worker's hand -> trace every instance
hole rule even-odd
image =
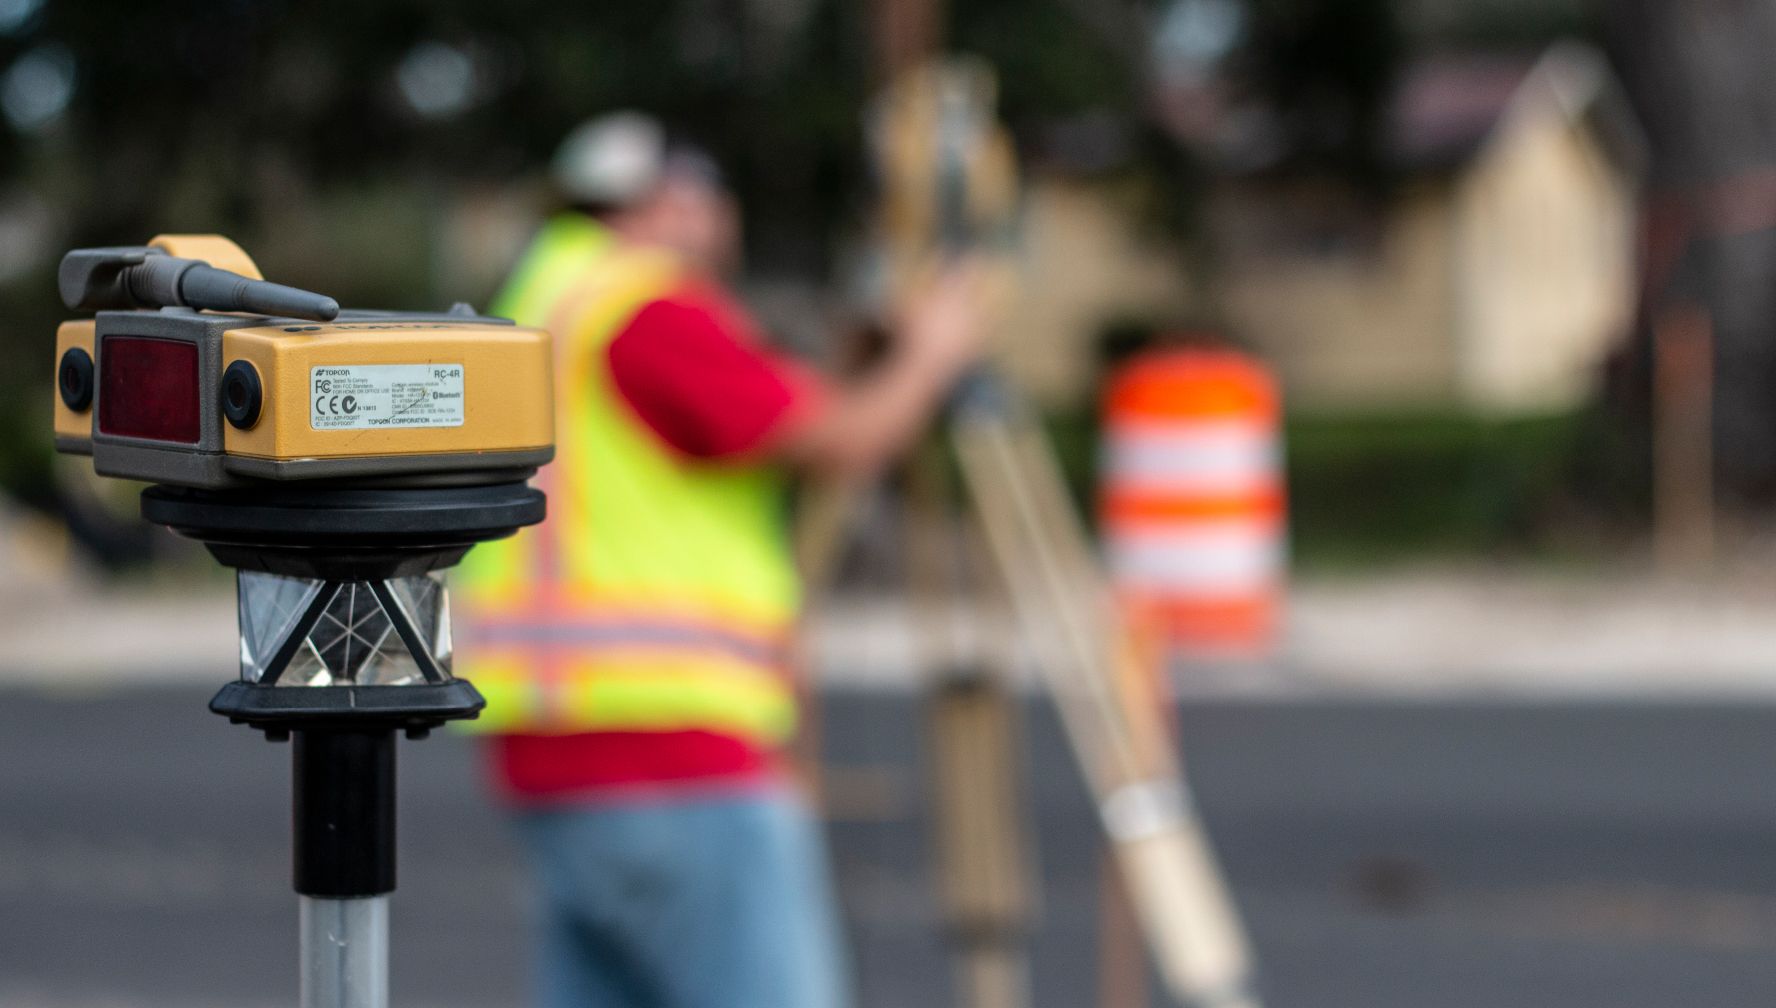
[[[783,460],[832,475],[853,478],[870,476],[910,444],[926,426],[963,370],[979,355],[993,322],[988,274],[980,262],[966,261],[913,284],[891,320],[891,349],[866,372],[849,381],[836,383],[823,408],[781,436],[776,449]]]
[[[984,262],[970,259],[951,266],[918,285],[902,305],[895,334],[899,349],[910,357],[948,373],[958,372],[980,355],[988,334],[991,319],[988,272]]]

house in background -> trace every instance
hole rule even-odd
[[[1535,58],[1484,54],[1421,56],[1404,67],[1387,119],[1383,161],[1395,183],[1385,195],[1362,193],[1345,177],[1293,165],[1260,137],[1233,138],[1209,157],[1244,168],[1222,170],[1207,197],[1211,270],[1195,276],[1176,247],[1142,229],[1139,212],[1116,183],[1064,171],[1037,171],[1029,181],[1024,216],[1024,285],[1009,328],[1018,343],[1008,365],[1026,386],[1050,403],[1078,402],[1092,396],[1099,337],[1117,321],[1220,317],[1278,368],[1293,410],[1345,412],[1451,408],[1490,415],[1523,415],[1573,410],[1597,391],[1602,363],[1633,322],[1637,267],[1640,136],[1602,56],[1587,46],[1563,42]],[[1201,117],[1234,123],[1240,118],[1200,108]]]
[[[1595,394],[1604,360],[1634,320],[1640,138],[1603,57],[1587,46],[1563,42],[1540,55],[1446,54],[1415,57],[1403,67],[1387,118],[1383,160],[1396,184],[1384,195],[1362,193],[1347,178],[1294,165],[1283,150],[1237,128],[1255,117],[1180,93],[1160,94],[1157,106],[1188,111],[1215,139],[1173,128],[1177,139],[1219,165],[1205,195],[1209,269],[1191,263],[1160,229],[1143,225],[1152,198],[1116,169],[1135,158],[1114,127],[1085,120],[1033,167],[1023,192],[1021,286],[1005,328],[1007,370],[1051,407],[1088,404],[1097,394],[1101,338],[1116,324],[1220,317],[1278,368],[1292,411],[1365,412],[1451,408],[1498,416],[1569,411]],[[507,191],[462,205],[441,229],[451,254],[437,260],[451,290],[488,289],[524,239],[522,200]],[[774,329],[799,336],[798,345],[817,345],[833,312],[830,291],[804,277],[754,279],[748,292]]]
[[[1584,46],[1563,43],[1530,61],[1493,56],[1440,56],[1421,59],[1405,68],[1389,118],[1386,158],[1399,183],[1387,200],[1368,199],[1337,180],[1274,171],[1250,173],[1223,183],[1211,201],[1219,302],[1234,328],[1275,364],[1296,409],[1369,411],[1450,406],[1496,416],[1571,410],[1594,395],[1604,360],[1632,323],[1636,281],[1638,138],[1602,56]]]
[[[1002,367],[1012,379],[1047,405],[1062,407],[1090,402],[1098,393],[1100,341],[1108,327],[1130,320],[1164,322],[1188,316],[1198,300],[1190,271],[1177,247],[1139,224],[1139,196],[1112,184],[1051,172],[1034,174],[1027,182],[1020,222],[1020,285],[1004,325]]]

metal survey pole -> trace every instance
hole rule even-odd
[[[388,894],[395,889],[395,761],[393,731],[387,728],[343,729],[327,727],[293,732],[293,844],[295,888],[300,895],[301,1008],[385,1008],[388,1004]]]
[[[300,1005],[304,1008],[385,1008],[388,1004],[388,897],[334,898],[304,896],[300,898],[301,960]]]
[[[210,709],[292,745],[292,884],[300,899],[300,1008],[387,1008],[389,1001],[389,896],[396,888],[396,736],[422,740],[433,727],[478,714],[484,701],[468,682],[454,677],[448,601],[442,570],[456,563],[473,543],[541,519],[541,493],[518,482],[478,487],[311,490],[296,498],[194,496],[153,488],[145,492],[145,515],[207,543],[217,559],[238,569],[242,677],[219,690]]]

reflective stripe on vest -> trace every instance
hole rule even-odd
[[[549,518],[543,525],[472,550],[455,581],[464,616],[457,667],[489,700],[475,729],[515,732],[702,729],[733,735],[763,746],[780,742],[794,729],[794,697],[786,676],[786,646],[800,598],[782,523],[781,486],[769,467],[704,464],[680,457],[638,420],[611,384],[604,354],[610,341],[643,306],[682,283],[679,268],[663,254],[619,247],[599,225],[582,216],[565,216],[544,227],[494,310],[521,323],[547,326],[557,339],[557,460],[537,477],[549,497]]]

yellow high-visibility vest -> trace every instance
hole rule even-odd
[[[551,220],[535,240],[493,310],[520,323],[548,327],[557,344],[557,455],[537,478],[549,497],[545,523],[472,550],[454,579],[461,631],[455,671],[472,680],[489,702],[480,719],[467,725],[483,731],[536,733],[709,730],[767,747],[783,742],[795,728],[795,696],[787,674],[787,646],[800,599],[783,517],[781,477],[768,465],[703,463],[676,453],[638,419],[614,387],[606,360],[607,345],[646,304],[678,287],[684,275],[671,255],[621,246],[601,225],[579,214]]]

